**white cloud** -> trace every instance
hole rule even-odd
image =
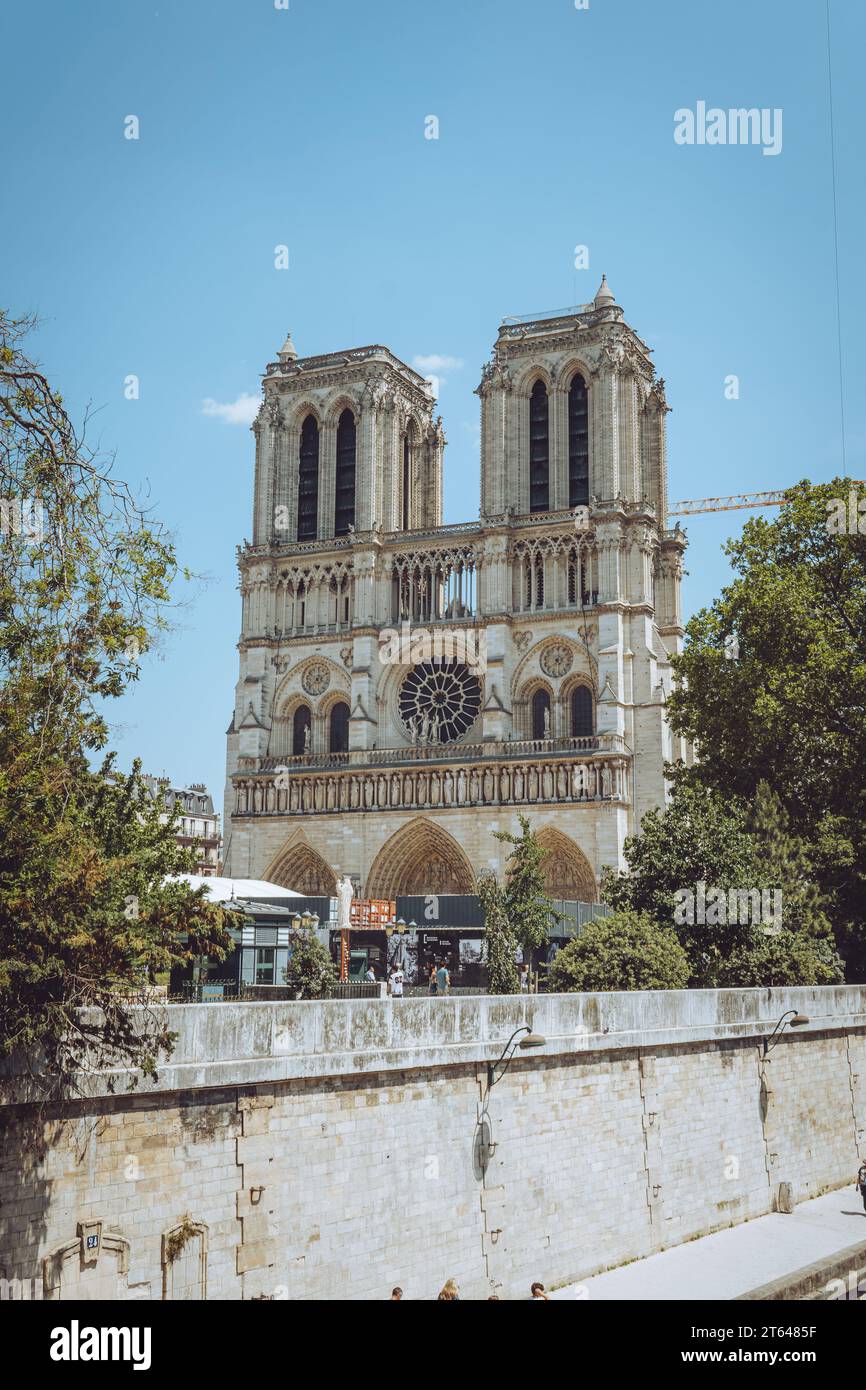
[[[430,354],[428,355],[417,355],[413,357],[412,364],[422,374],[438,372],[447,369],[455,370],[464,367],[463,359],[446,355]]]
[[[251,425],[256,416],[261,402],[261,396],[246,393],[242,393],[235,401],[227,403],[221,403],[209,398],[202,401],[202,414],[220,419],[225,423],[235,425]]]

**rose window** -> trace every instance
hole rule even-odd
[[[481,707],[481,687],[478,678],[463,664],[454,659],[419,664],[405,678],[399,692],[398,705],[401,721],[409,734],[423,743],[450,743],[464,736],[475,723]]]

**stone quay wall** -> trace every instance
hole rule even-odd
[[[91,1076],[91,1095],[61,1118],[24,1100],[23,1079],[7,1073],[0,1081],[0,1289],[7,1297],[383,1299],[398,1282],[408,1298],[433,1298],[447,1277],[458,1279],[464,1297],[523,1297],[533,1279],[559,1285],[773,1209],[786,1183],[798,1201],[853,1181],[866,1130],[866,985],[818,988],[167,1006],[178,1045],[156,1081],[142,1079],[131,1094],[126,1074]],[[544,1043],[516,1054],[487,1095],[488,1069],[515,1030],[527,1025]],[[764,1042],[782,1015],[794,1009],[809,1022],[786,1029],[765,1058]],[[42,1158],[30,1146],[37,1131],[49,1139]]]

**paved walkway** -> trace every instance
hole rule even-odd
[[[586,1298],[593,1300],[729,1300],[827,1257],[866,1238],[866,1220],[862,1200],[852,1185],[798,1205],[792,1214],[770,1214],[675,1247],[552,1292],[551,1299]]]

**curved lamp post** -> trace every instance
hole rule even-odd
[[[782,1015],[769,1036],[763,1038],[763,1054],[765,1058],[778,1043],[787,1024],[792,1027],[799,1027],[809,1024],[810,1020],[808,1016],[800,1013],[796,1010],[792,1009]]]
[[[546,1040],[542,1035],[534,1033],[527,1024],[514,1031],[506,1044],[500,1056],[495,1062],[487,1064],[487,1087],[488,1095],[494,1084],[504,1076],[517,1049],[526,1050],[545,1045]],[[501,1072],[497,1076],[496,1069],[504,1062]],[[520,1034],[525,1034],[518,1043],[514,1043]]]
[[[479,1137],[479,1161],[482,1174],[485,1172],[496,1146],[492,1138],[492,1130],[488,1115],[488,1104],[492,1087],[504,1076],[517,1049],[527,1050],[545,1045],[546,1040],[542,1035],[534,1033],[528,1025],[523,1025],[514,1031],[496,1061],[487,1063],[487,1084],[476,1126],[476,1132]],[[497,1075],[497,1068],[502,1067]]]

